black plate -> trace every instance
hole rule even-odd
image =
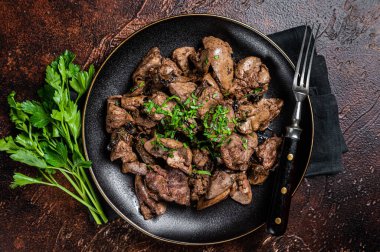
[[[105,199],[119,215],[142,232],[161,240],[185,244],[204,244],[217,243],[240,237],[257,229],[264,223],[267,212],[274,176],[270,176],[263,186],[253,186],[253,202],[247,206],[243,206],[229,199],[216,205],[198,212],[194,208],[169,205],[166,213],[162,216],[145,221],[139,212],[137,199],[134,192],[133,184],[134,176],[120,173],[120,163],[111,162],[106,147],[110,138],[105,132],[106,100],[108,96],[126,93],[131,85],[131,76],[137,65],[150,48],[157,46],[161,49],[162,54],[168,57],[175,48],[183,46],[193,46],[197,48],[201,46],[201,39],[205,36],[213,35],[227,41],[233,49],[235,60],[252,55],[259,56],[268,67],[271,75],[271,83],[267,97],[278,97],[284,99],[285,105],[279,117],[270,125],[278,134],[282,134],[284,128],[289,122],[294,103],[291,87],[294,68],[287,56],[268,38],[260,32],[239,22],[222,17],[206,15],[186,15],[161,20],[142,29],[135,33],[123,42],[107,59],[103,64],[93,82],[88,95],[84,112],[83,126],[83,138],[87,156],[94,163],[91,172],[97,186]],[[297,186],[301,182],[308,164],[312,146],[313,132],[313,123],[310,102],[304,102],[302,121],[303,134],[295,166],[297,171]]]

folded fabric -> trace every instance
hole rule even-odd
[[[335,97],[331,92],[326,63],[324,57],[320,55],[315,55],[312,67],[310,79],[310,98],[313,110],[314,122],[314,142],[310,165],[306,173],[306,176],[326,175],[335,174],[343,170],[342,159],[342,155],[347,149],[339,123],[337,103]],[[287,54],[294,64],[296,64],[299,54],[305,29],[304,26],[297,27],[270,35],[268,36]]]

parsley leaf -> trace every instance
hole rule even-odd
[[[13,190],[14,189],[17,187],[21,187],[27,185],[34,184],[38,184],[53,185],[45,182],[43,182],[42,178],[33,178],[28,176],[21,173],[15,173],[13,177],[13,181],[10,186]]]
[[[46,70],[46,75],[45,80],[50,86],[56,90],[59,90],[61,86],[61,78],[59,74],[59,73],[56,72],[53,67],[49,66],[48,66]]]
[[[12,137],[10,136],[0,139],[0,151],[4,151],[8,153],[8,154],[13,153],[19,149],[19,148],[15,143]]]
[[[67,167],[68,150],[66,146],[62,142],[58,142],[54,148],[50,146],[46,146],[44,149],[44,157],[47,163],[55,167]]]
[[[27,135],[23,134],[20,134],[16,136],[15,141],[16,142],[24,147],[29,150],[35,150],[36,146],[36,143],[32,140]]]
[[[30,120],[30,121],[34,127],[38,128],[42,128],[46,126],[49,122],[50,118],[48,114],[45,111],[43,107],[40,103],[33,101],[26,101],[22,103],[21,102],[21,107],[24,112],[31,115]]]
[[[29,150],[25,149],[19,149],[13,153],[10,157],[12,159],[28,165],[40,168],[47,168],[47,165],[44,159],[40,158],[33,152]]]
[[[69,102],[67,107],[67,111],[65,111],[64,116],[64,118],[68,125],[70,132],[74,138],[75,139],[77,139],[78,138],[80,134],[81,122],[81,115],[77,108],[77,106],[74,102],[70,101]]]
[[[17,102],[16,102],[14,98],[16,93],[14,91],[10,93],[7,98],[8,103],[11,109],[10,112],[10,118],[13,123],[15,123],[17,129],[27,132],[28,130],[26,124],[26,123],[29,119],[29,116],[21,110],[21,103]]]
[[[69,83],[70,83],[70,85],[78,94],[78,98],[80,98],[86,91],[89,87],[95,71],[93,65],[91,65],[88,72],[84,71],[80,72],[72,72],[73,76]]]

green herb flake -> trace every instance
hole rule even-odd
[[[139,89],[140,88],[145,86],[145,81],[141,81],[138,85]]]
[[[207,66],[209,63],[209,61],[207,57],[204,62],[204,66],[205,64]]]
[[[263,88],[259,87],[255,88],[254,90],[247,94],[242,97],[245,98],[250,96],[254,96],[258,94],[263,91]]]
[[[130,92],[132,93],[138,89],[144,87],[145,85],[145,81],[140,81],[138,84],[131,88]]]
[[[248,148],[248,142],[247,138],[243,137],[241,138],[243,147],[246,151]]]
[[[130,93],[132,93],[138,89],[138,86],[135,86],[130,89]]]
[[[238,123],[237,119],[235,118],[233,118],[232,121],[236,126]]]
[[[193,171],[192,171],[194,174],[205,175],[211,176],[211,172],[206,170],[201,170],[193,169]]]
[[[226,142],[228,144],[230,144],[232,140],[231,138],[228,138]]]
[[[214,55],[214,59],[217,60],[219,59],[219,55]]]
[[[259,87],[254,89],[254,94],[256,94],[260,93],[263,89]]]

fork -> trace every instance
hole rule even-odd
[[[292,121],[290,126],[286,127],[286,132],[282,147],[280,161],[275,173],[275,182],[273,190],[269,213],[267,219],[267,232],[273,235],[278,236],[285,233],[287,227],[291,198],[291,193],[293,189],[294,169],[294,163],[296,155],[297,146],[301,136],[302,129],[300,128],[301,112],[301,104],[309,94],[310,73],[315,49],[315,44],[320,26],[318,25],[314,42],[310,54],[309,50],[312,43],[312,37],[314,29],[314,23],[311,29],[310,35],[306,24],[300,52],[297,63],[292,87],[296,102],[294,111],[292,117]],[[304,53],[305,42],[308,35],[309,34],[309,37],[306,52]],[[307,68],[306,81],[305,78],[306,66]],[[302,73],[300,74],[301,64],[302,66]]]

